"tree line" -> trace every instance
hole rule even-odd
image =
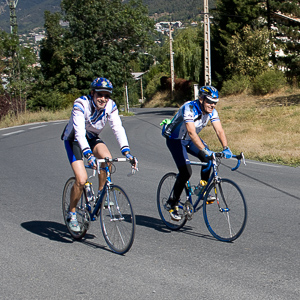
[[[104,1],[62,0],[61,12],[51,13],[46,11],[44,16],[46,36],[42,42],[38,59],[30,48],[21,46],[16,35],[0,32],[0,70],[2,83],[0,87],[0,117],[11,111],[16,114],[27,109],[34,110],[46,109],[55,110],[69,106],[79,95],[88,93],[90,83],[95,77],[102,76],[110,79],[114,86],[114,98],[119,106],[124,102],[125,86],[129,88],[131,105],[138,102],[140,96],[140,88],[131,75],[132,72],[145,72],[142,83],[146,99],[150,99],[160,87],[160,77],[170,75],[169,37],[154,31],[154,21],[150,18],[147,8],[140,0],[133,0],[126,2],[119,0]],[[240,93],[246,90],[261,94],[271,92],[283,85],[288,84],[299,87],[300,66],[299,43],[299,22],[295,19],[300,16],[298,0],[287,1],[273,0],[264,1],[250,0],[217,0],[215,9],[210,11],[211,29],[212,84],[225,94]],[[196,27],[188,26],[184,29],[174,30],[173,43],[175,76],[200,84],[204,83],[204,37],[203,26],[200,21]],[[181,96],[181,101],[188,100],[189,95]],[[279,49],[283,55],[278,56]]]

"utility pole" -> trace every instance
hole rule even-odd
[[[210,21],[209,17],[208,0],[204,0],[204,69],[205,85],[211,85],[211,62],[210,51],[211,53],[210,46]]]
[[[10,13],[10,24],[11,34],[16,35],[17,35],[17,21],[16,12],[16,8],[18,1],[19,0],[9,0],[11,1],[6,0],[7,5],[9,5]]]
[[[174,89],[175,85],[174,74],[174,63],[173,58],[172,41],[173,41],[172,36],[171,22],[169,22],[169,32],[170,48],[170,61],[171,77],[171,99],[173,100]]]

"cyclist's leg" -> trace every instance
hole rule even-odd
[[[83,160],[75,160],[71,165],[72,168],[75,175],[75,182],[71,191],[70,208],[70,212],[75,212],[75,209],[78,202],[81,197],[83,191],[84,185],[87,179],[87,173],[84,165]]]
[[[188,153],[200,159],[200,161],[208,163],[209,162],[208,158],[203,155],[203,152],[198,149],[194,144],[195,143],[190,142],[187,148]],[[202,180],[208,181],[208,180],[210,176],[210,170],[208,170],[205,172],[202,171],[207,167],[205,166],[204,165],[201,169],[200,175]],[[202,143],[209,149],[206,143],[201,139]]]
[[[192,174],[192,171],[187,153],[187,149],[186,148],[188,144],[188,142],[183,140],[173,139],[168,139],[166,140],[167,146],[168,148],[171,153],[179,172],[176,180],[174,185],[173,194],[173,200],[178,202],[180,196],[184,188],[186,182],[188,181]]]
[[[94,154],[96,158],[101,159],[108,157],[108,158],[112,158],[112,156],[109,150],[104,142],[99,138],[93,138],[95,139],[90,139],[88,140]],[[100,170],[100,174],[98,175],[99,183],[99,190],[102,190],[106,180],[106,173],[104,170]],[[102,164],[101,167],[104,168],[106,164]]]
[[[69,160],[70,163],[75,176],[75,182],[73,186],[71,191],[70,202],[70,211],[74,213],[75,213],[75,209],[78,202],[81,196],[83,189],[85,183],[87,179],[87,174],[82,158],[82,153],[80,148],[78,142],[74,141],[65,141],[65,146]]]

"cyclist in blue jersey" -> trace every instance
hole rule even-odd
[[[174,185],[173,194],[167,202],[167,207],[172,219],[179,221],[181,218],[178,212],[178,206],[179,198],[184,188],[185,184],[192,174],[192,170],[188,156],[188,153],[198,158],[203,162],[208,162],[208,158],[212,153],[207,145],[198,135],[199,133],[210,121],[223,148],[223,152],[226,158],[232,158],[232,151],[228,148],[227,139],[217,112],[215,107],[219,100],[219,94],[217,89],[212,86],[204,86],[199,89],[199,96],[197,100],[184,103],[179,109],[177,113],[170,122],[164,125],[162,133],[166,140],[167,146],[171,153],[179,172]],[[202,167],[201,174],[201,179],[207,181],[210,175],[210,171],[203,172],[204,167]]]
[[[131,155],[128,141],[125,130],[121,121],[116,104],[110,97],[113,89],[113,85],[108,79],[100,77],[95,79],[91,84],[91,90],[89,95],[75,99],[70,119],[63,132],[62,137],[64,141],[67,154],[72,168],[75,175],[75,183],[72,189],[70,202],[69,223],[71,230],[78,233],[80,230],[76,216],[76,205],[80,198],[83,191],[84,185],[88,177],[83,160],[83,155],[87,160],[88,164],[93,168],[96,168],[96,158],[100,159],[108,157],[112,158],[111,154],[106,145],[99,137],[99,135],[108,121],[111,128],[119,144],[122,154],[128,158],[132,164],[133,168],[137,169],[137,159]],[[99,193],[106,181],[106,172],[100,172],[99,177]]]

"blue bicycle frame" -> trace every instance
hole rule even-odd
[[[96,204],[93,210],[89,202],[87,202],[87,207],[90,217],[91,221],[95,221],[99,215],[101,204],[106,193],[107,193],[107,199],[109,199],[108,191],[108,187],[114,183],[111,180],[110,171],[107,162],[104,168],[99,167],[101,162],[106,162],[106,160],[104,159],[98,159],[97,162],[97,170],[93,168],[93,175],[89,176],[89,178],[94,177],[97,171],[99,174],[100,169],[105,170],[106,174],[106,181],[100,195],[96,200]],[[115,159],[112,161],[126,161],[126,158],[117,158],[119,159]],[[86,165],[84,166],[88,169],[92,169],[90,166]]]
[[[193,203],[192,199],[193,191],[189,181],[187,181],[186,186],[185,188],[188,195],[188,199],[187,199],[191,204],[193,206],[194,212],[196,212],[202,208],[203,204],[198,207],[199,202],[203,200],[204,200],[204,196],[210,186],[211,182],[213,181],[218,182],[219,179],[218,174],[218,170],[216,160],[216,156],[220,156],[223,154],[219,153],[214,153],[211,158],[211,160],[207,163],[193,161],[189,161],[191,165],[195,165],[208,166],[202,171],[207,172],[212,166],[213,170],[213,171],[207,182],[206,186],[202,189],[197,199],[193,205]],[[231,169],[232,171],[236,170],[240,166],[241,160],[242,158],[243,160],[245,165],[244,155],[242,153],[239,155],[233,155],[233,158],[238,158],[237,165]],[[183,208],[184,207],[179,204],[179,206],[182,210]]]

